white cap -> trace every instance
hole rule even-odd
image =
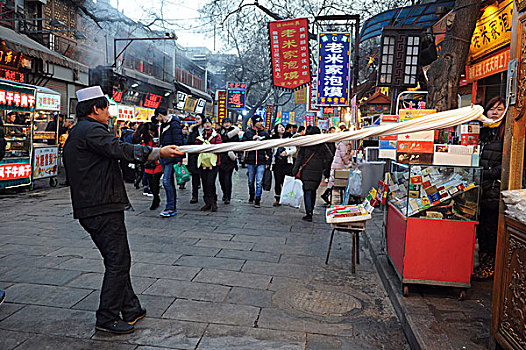
[[[76,93],[78,101],[79,102],[81,102],[101,97],[105,97],[104,96],[103,92],[100,86],[90,86],[92,87],[85,88],[77,91]]]

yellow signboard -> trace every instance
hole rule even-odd
[[[295,104],[306,104],[307,102],[307,91],[306,87],[302,87],[294,92],[294,96]]]
[[[512,14],[513,6],[513,0],[506,0],[498,4],[493,4],[484,8],[482,16],[477,22],[476,27],[471,40],[470,53],[471,60],[473,60],[490,53],[509,44],[511,40]]]

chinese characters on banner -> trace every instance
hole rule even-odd
[[[19,72],[7,69],[0,68],[0,78],[4,79],[21,83],[25,83],[25,78],[24,74]]]
[[[308,23],[306,18],[289,20],[273,21],[269,23],[270,40],[273,76],[274,86],[284,89],[295,89],[304,85],[308,84],[311,80],[308,38]]]
[[[319,57],[318,72],[317,105],[328,106],[345,106],[349,105],[349,78],[350,54],[349,50],[350,46],[350,33],[319,33]]]
[[[477,22],[474,32],[471,39],[470,51],[470,59],[476,59],[488,53],[496,50],[510,43],[511,39],[511,28],[512,20],[513,0],[507,0],[497,5],[492,4],[483,9],[483,14]]]
[[[37,179],[51,177],[56,176],[58,171],[58,147],[36,147],[34,150],[34,170],[33,179]]]
[[[3,66],[9,68],[19,68],[22,57],[22,53],[12,50],[9,49],[2,45],[1,47],[0,45],[0,66]]]
[[[216,91],[217,111],[217,120],[222,126],[222,123],[223,119],[227,117],[227,108],[226,103],[227,105],[226,94],[226,90],[218,90]]]
[[[311,125],[314,126],[315,126],[316,118],[315,116],[306,116],[305,118],[307,126]]]
[[[60,95],[49,94],[37,92],[36,105],[36,109],[39,110],[47,110],[60,111],[60,102],[61,100]]]
[[[466,66],[466,80],[468,84],[472,82],[495,74],[507,70],[508,68],[510,52],[509,48],[500,51],[479,62]]]
[[[271,125],[273,113],[273,105],[267,105],[265,111],[265,128],[266,130],[270,130],[271,129]]]
[[[29,178],[32,172],[32,166],[28,163],[15,163],[13,164],[0,164],[0,181],[13,180],[18,179]],[[0,188],[4,188],[1,185]]]
[[[32,112],[34,110],[36,101],[35,96],[35,90],[33,89],[4,83],[0,83],[0,109],[7,109],[12,110]]]
[[[425,100],[413,99],[407,99],[403,100],[400,100],[401,105],[400,109],[426,109],[426,102]]]
[[[245,107],[246,91],[247,84],[243,82],[227,82],[227,97],[226,95],[227,102],[227,109],[242,109]]]
[[[281,114],[281,122],[285,127],[288,123],[289,125],[289,112],[287,112],[283,111]]]
[[[317,82],[317,78],[313,78],[311,83],[308,87],[308,97],[309,95],[307,110],[309,112],[316,112],[320,111],[320,107],[316,107],[317,99],[317,91],[318,87]]]
[[[162,96],[151,93],[146,93],[146,95],[144,97],[143,107],[155,109],[158,108],[161,102],[162,98]]]
[[[124,105],[119,105],[118,108],[118,114],[117,119],[120,120],[133,120],[134,118],[134,112],[135,112],[133,107],[131,107]]]

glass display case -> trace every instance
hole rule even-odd
[[[389,202],[395,206],[405,217],[470,221],[478,221],[478,206],[481,177],[481,168],[475,167],[420,165],[411,165],[391,162],[391,180],[389,198]]]
[[[31,118],[29,113],[25,113],[13,112],[7,113],[7,111],[0,111],[4,126],[5,131],[6,147],[5,159],[14,158],[22,158],[29,157],[31,152]]]

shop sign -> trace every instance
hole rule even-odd
[[[306,104],[307,102],[307,89],[306,87],[302,87],[294,92],[294,98],[295,104]]]
[[[196,105],[195,109],[195,113],[200,114],[202,114],[205,108],[206,102],[206,100],[201,98],[199,98]]]
[[[326,120],[318,120],[318,127],[322,130],[327,130],[329,127],[329,121],[328,119]]]
[[[190,96],[188,96],[184,107],[184,111],[190,112],[194,112],[195,108],[197,104],[197,99],[194,98]]]
[[[295,113],[296,112],[293,111],[289,112],[289,124],[295,124]]]
[[[152,115],[154,114],[154,110],[152,109],[141,107],[135,107],[134,110],[134,120],[146,122],[150,121],[150,115]]]
[[[56,111],[60,111],[60,102],[61,100],[60,95],[51,94],[43,93],[37,91],[36,104],[36,110]]]
[[[36,147],[34,150],[34,168],[33,179],[46,178],[56,176],[58,172],[58,147]]]
[[[35,90],[33,89],[4,83],[0,83],[0,109],[32,112],[35,107]]]
[[[4,79],[21,83],[25,83],[25,78],[24,74],[19,72],[7,69],[1,68],[0,69],[0,78]]]
[[[228,82],[227,84],[227,88],[230,89],[245,89],[245,91],[247,87],[247,83],[243,82]]]
[[[4,46],[0,46],[0,66],[2,66],[8,68],[13,68],[18,69],[19,66],[23,56],[22,53],[12,50],[9,49]]]
[[[285,112],[285,111],[281,113],[281,122],[285,127],[288,123],[289,125],[289,112]]]
[[[151,93],[148,92],[144,97],[144,101],[142,105],[144,107],[155,109],[159,107],[160,104],[162,99],[162,96]]]
[[[222,120],[227,117],[226,94],[226,90],[218,90],[216,91],[217,111],[218,120],[222,125]]]
[[[320,33],[318,37],[319,49],[317,106],[349,106],[349,77],[350,55],[350,33]]]
[[[307,126],[311,125],[314,126],[315,126],[316,117],[314,116],[306,116],[305,118]]]
[[[485,7],[483,11],[483,14],[477,22],[474,32],[471,39],[470,52],[470,58],[473,60],[508,45],[511,41],[512,16],[513,6],[513,0],[506,0],[499,4],[495,3]]]
[[[187,100],[188,96],[186,93],[179,91],[177,93],[177,101],[176,108],[180,110],[183,110]]]
[[[313,78],[311,82],[308,86],[308,92],[307,94],[309,97],[307,109],[308,112],[316,112],[320,111],[320,107],[316,107],[317,99],[317,91],[318,87],[317,82],[317,78]]]
[[[134,118],[134,107],[132,107],[124,105],[118,105],[118,112],[117,119],[126,121],[135,119]]]
[[[31,164],[27,163],[12,163],[10,164],[0,164],[0,181],[14,180],[27,178],[31,176],[32,170]]]
[[[270,131],[272,119],[273,113],[273,105],[267,105],[265,109],[265,129]]]
[[[401,108],[404,109],[426,109],[426,101],[422,100],[414,99],[407,99],[399,101],[401,102]]]
[[[402,163],[421,164],[431,164],[433,158],[434,130],[430,130],[404,134],[400,134],[398,135],[396,147],[397,151],[396,160]],[[400,122],[411,120],[431,114],[436,113],[436,110],[428,109],[400,109]]]
[[[227,109],[243,109],[245,106],[246,90],[244,89],[234,89],[228,88],[227,91]]]
[[[122,102],[123,92],[123,91],[113,89],[112,96],[112,100],[114,100],[116,102]]]
[[[308,35],[308,22],[306,18],[300,18],[289,20],[273,21],[269,23],[269,27],[273,81],[275,86],[282,89],[289,89],[293,90],[307,84],[311,81],[309,52]]]
[[[510,51],[511,50],[507,49],[500,52],[496,53],[490,57],[480,62],[470,65],[466,65],[466,79],[468,83],[493,75],[500,72],[506,71],[508,67]]]

